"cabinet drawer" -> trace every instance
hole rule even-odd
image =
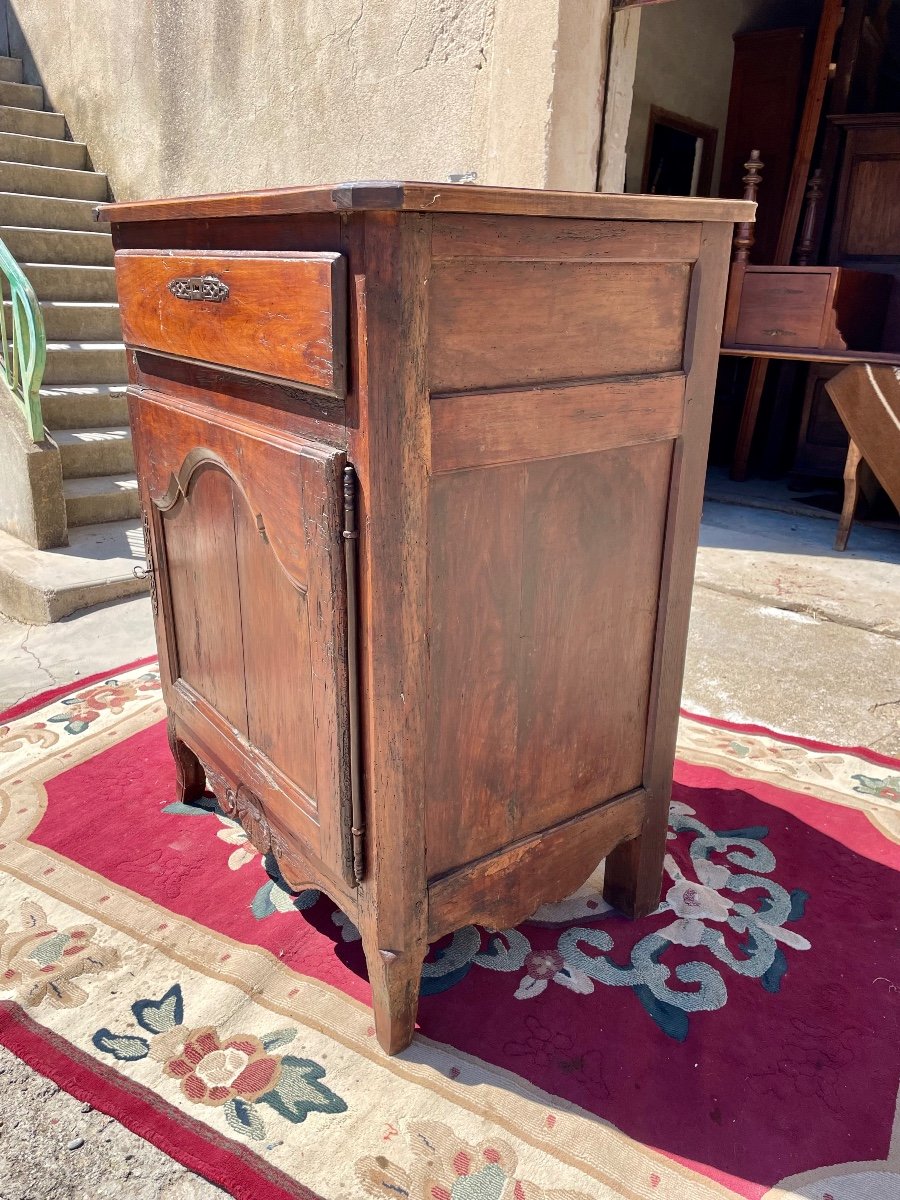
[[[744,278],[735,340],[740,344],[767,345],[791,347],[816,347],[820,345],[831,283],[829,274],[821,272],[801,272],[769,268],[763,272],[748,271]]]
[[[124,339],[128,345],[235,370],[275,378],[340,397],[346,391],[346,263],[338,253],[249,253],[138,251],[124,250],[115,255]]]

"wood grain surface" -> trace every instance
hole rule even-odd
[[[115,256],[124,339],[127,345],[147,348],[190,359],[292,381],[339,396],[344,395],[346,379],[346,263],[339,254],[317,252],[304,254],[208,253],[178,254],[119,250]],[[178,280],[211,277],[229,290],[222,301],[179,298],[170,289]]]
[[[676,437],[681,429],[685,376],[676,372],[668,375],[621,377],[603,381],[490,392],[431,395],[431,469],[438,474],[454,470],[578,454]]]
[[[433,263],[430,281],[430,384],[433,391],[462,391],[563,380],[680,370],[690,269],[683,263],[601,263],[464,259]]]
[[[230,217],[283,216],[313,212],[420,211],[429,214],[448,212],[475,214],[500,214],[594,219],[716,221],[729,223],[753,219],[754,206],[741,201],[702,198],[631,195],[593,192],[575,192],[419,182],[379,181],[341,183],[322,186],[296,187],[100,205],[95,209],[98,220],[115,222],[222,219]]]

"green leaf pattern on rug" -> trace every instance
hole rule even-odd
[[[316,1111],[332,1114],[347,1111],[347,1104],[320,1081],[325,1076],[325,1068],[311,1060],[285,1056],[281,1060],[281,1070],[276,1087],[260,1097],[260,1101],[269,1105],[288,1120],[296,1123],[303,1122],[310,1113]]]
[[[858,782],[853,790],[858,793],[872,796],[881,799],[900,801],[900,775],[880,777],[861,774],[855,774],[850,777]]]
[[[159,1001],[141,1000],[132,1005],[132,1011],[138,1024],[152,1034],[164,1033],[183,1023],[183,1000],[180,987],[176,983]]]
[[[597,985],[631,988],[648,1015],[672,1039],[683,1042],[689,1033],[689,1014],[720,1009],[728,1002],[728,988],[723,967],[739,976],[758,980],[766,993],[778,993],[790,963],[783,947],[796,952],[810,949],[809,941],[789,926],[803,918],[807,896],[800,888],[789,891],[769,877],[777,860],[764,842],[769,830],[761,827],[715,831],[697,819],[689,806],[675,801],[671,806],[669,839],[688,846],[690,869],[687,875],[669,853],[664,866],[671,881],[654,916],[672,914],[674,920],[637,941],[625,963],[616,961],[615,926],[599,928],[580,923],[591,913],[584,894],[573,897],[571,917],[565,904],[556,906],[556,924],[565,924],[555,948],[535,951],[523,930],[507,930],[492,936],[486,950],[482,950],[482,934],[472,926],[456,931],[448,945],[435,949],[424,967],[421,992],[428,995],[454,987],[474,967],[521,974],[514,995],[520,1001],[532,1001],[554,984],[580,995],[591,995]],[[673,945],[697,951],[692,960],[671,966],[665,961]],[[601,918],[609,911],[598,891],[593,912]],[[726,930],[733,945],[739,937],[736,954],[725,939]]]
[[[92,1043],[100,1051],[111,1055],[119,1061],[137,1061],[147,1057],[149,1053],[150,1045],[148,1041],[142,1037],[115,1033],[106,1028],[101,1028],[92,1036]]]
[[[225,1103],[223,1111],[228,1124],[237,1132],[245,1135],[254,1140],[260,1141],[265,1138],[265,1125],[256,1110],[255,1106],[236,1098]]]
[[[262,1037],[242,1032],[226,1037],[214,1026],[184,1027],[184,1001],[180,984],[176,983],[160,997],[137,1000],[130,1008],[136,1024],[154,1037],[152,1042],[139,1035],[102,1028],[92,1036],[93,1047],[119,1061],[136,1061],[149,1057],[160,1063],[162,1074],[178,1082],[183,1095],[194,1104],[221,1109],[230,1128],[254,1141],[266,1137],[266,1128],[259,1106],[265,1104],[291,1123],[301,1123],[313,1112],[332,1114],[347,1111],[347,1103],[324,1083],[325,1068],[311,1059],[272,1053],[297,1038],[297,1028],[285,1027],[271,1031]]]

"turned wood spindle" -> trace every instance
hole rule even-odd
[[[823,196],[824,188],[823,171],[817,168],[809,180],[806,196],[806,208],[799,242],[797,248],[797,264],[803,266],[808,265],[812,250],[814,233],[816,226],[819,205]]]
[[[761,182],[761,174],[764,164],[761,160],[759,151],[755,149],[751,151],[749,160],[744,164],[747,173],[742,180],[745,186],[742,199],[756,202],[758,190]],[[739,222],[736,226],[734,241],[734,252],[733,263],[738,264],[748,264],[750,250],[754,243],[753,222]]]

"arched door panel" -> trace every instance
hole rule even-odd
[[[208,751],[209,769],[257,794],[273,823],[293,830],[338,875],[351,878],[347,628],[343,549],[342,490],[343,452],[282,433],[206,417],[202,408],[145,392],[131,401],[138,406],[135,443],[151,532],[161,610],[158,621],[167,702]]]

